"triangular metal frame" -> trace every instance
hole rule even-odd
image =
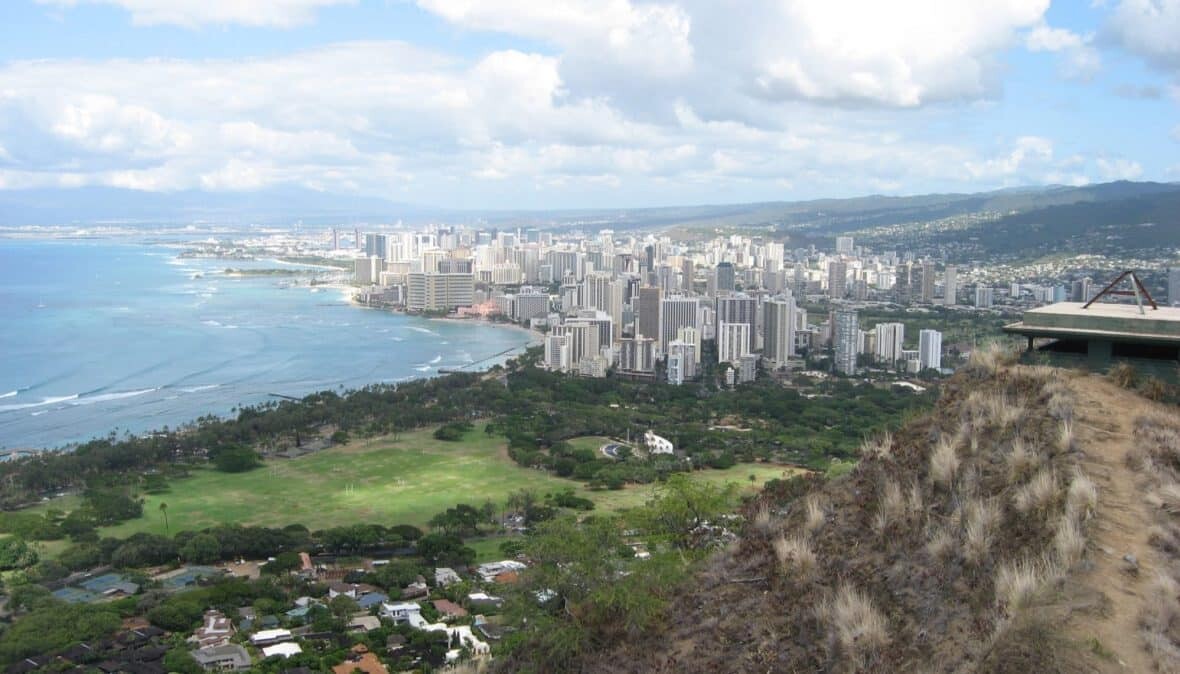
[[[1158,306],[1134,271],[1128,270],[1123,272],[1085,304],[1082,308],[1087,309],[1096,301],[1105,295],[1134,296],[1141,314],[1145,314],[1143,303],[1143,298],[1147,299],[1153,310],[1158,310]],[[1132,282],[1132,290],[1115,290],[1115,286],[1129,276]]]

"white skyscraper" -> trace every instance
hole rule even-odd
[[[920,331],[919,336],[919,353],[920,369],[941,369],[942,336],[941,332],[935,330],[925,329]]]
[[[904,339],[904,323],[883,323],[875,326],[876,348],[876,357],[879,362],[893,362],[901,359]]]
[[[695,378],[697,374],[697,362],[700,357],[696,354],[697,350],[693,344],[679,340],[675,340],[669,344],[669,352],[667,368],[668,382],[677,385],[683,384],[687,380]]]
[[[1168,292],[1167,303],[1173,306],[1180,306],[1180,266],[1169,268],[1167,276],[1167,288]]]
[[[697,319],[698,303],[695,299],[682,297],[673,297],[661,300],[659,337],[660,352],[666,354],[668,343],[676,339],[679,329],[686,327],[697,328]]]
[[[718,326],[717,340],[718,350],[718,362],[728,362],[735,365],[740,362],[741,357],[750,353],[749,346],[749,337],[751,326],[746,323],[733,323],[721,322]]]
[[[994,300],[994,290],[990,287],[980,285],[975,288],[975,300],[974,305],[979,308],[989,308],[993,306]]]
[[[944,305],[949,306],[953,306],[957,304],[957,268],[953,265],[947,265],[944,274]]]
[[[793,297],[779,297],[768,300],[764,306],[765,313],[764,332],[764,346],[763,351],[764,357],[778,365],[785,364],[789,358],[795,355],[795,302]]]
[[[838,236],[836,239],[836,253],[840,255],[852,255],[854,251],[854,238],[849,236]]]
[[[835,369],[842,374],[850,375],[855,374],[857,361],[857,345],[859,334],[858,314],[854,311],[838,311],[835,315],[835,324],[833,328],[833,336],[835,356]]]

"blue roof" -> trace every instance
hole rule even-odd
[[[214,567],[202,566],[190,566],[185,568],[182,572],[163,580],[162,583],[165,587],[172,589],[178,589],[196,584],[199,579],[211,577],[218,575],[220,571]]]

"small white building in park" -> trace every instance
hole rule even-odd
[[[644,435],[645,446],[650,454],[672,454],[675,450],[672,442],[648,430]]]
[[[302,654],[302,649],[298,644],[293,642],[285,642],[262,648],[261,651],[264,658],[268,658],[274,656],[280,656],[284,658],[288,658],[292,656]]]

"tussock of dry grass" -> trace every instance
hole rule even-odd
[[[1001,516],[999,507],[993,501],[975,500],[967,504],[963,550],[964,558],[969,564],[976,565],[980,564],[988,558],[993,541],[994,533],[1000,522]]]
[[[1066,511],[1058,520],[1053,543],[1059,565],[1066,570],[1073,568],[1081,560],[1085,550],[1086,542],[1085,536],[1078,521]]]
[[[1148,496],[1148,502],[1160,508],[1173,516],[1180,515],[1180,484],[1174,483],[1165,484],[1157,488],[1154,493]]]
[[[1005,460],[1008,470],[1008,481],[1014,484],[1024,481],[1040,467],[1042,460],[1040,454],[1030,449],[1022,438],[1015,438],[1012,443],[1010,451],[1005,456]]]
[[[862,443],[860,449],[860,453],[863,458],[889,459],[893,451],[893,437],[891,433],[886,432],[875,438],[866,438]]]
[[[1047,560],[1023,560],[1004,562],[997,569],[994,582],[994,592],[997,605],[1006,613],[1011,614],[1028,607],[1042,587],[1061,574],[1053,563]]]
[[[813,494],[807,497],[805,501],[805,508],[803,526],[805,532],[812,533],[822,527],[826,519],[826,514],[818,496]]]
[[[946,560],[955,552],[956,544],[956,539],[952,532],[944,528],[940,528],[933,531],[926,544],[926,550],[930,556],[938,560]]]
[[[1068,453],[1073,451],[1076,447],[1076,440],[1072,421],[1063,421],[1059,426],[1057,438],[1056,449],[1059,453]]]
[[[810,578],[815,572],[817,568],[817,557],[807,540],[799,536],[786,537],[780,535],[773,543],[774,553],[780,569],[784,573],[802,579]]]
[[[943,439],[940,439],[930,457],[930,476],[933,483],[937,486],[949,489],[953,483],[960,465],[960,460],[953,445]]]
[[[1017,511],[1023,514],[1028,514],[1036,512],[1047,513],[1058,495],[1057,476],[1051,467],[1046,467],[1037,472],[1029,482],[1015,490],[1013,497],[1013,504]]]
[[[1075,474],[1069,485],[1066,494],[1066,514],[1080,522],[1085,522],[1093,515],[1097,508],[1098,498],[1097,488],[1091,479],[1079,470]]]
[[[1002,368],[1015,362],[1015,354],[999,342],[991,342],[972,351],[964,370],[973,375],[984,378],[992,377]]]
[[[768,506],[764,504],[757,509],[752,523],[755,530],[764,533],[769,532],[772,527],[772,520],[770,510]]]
[[[842,584],[833,596],[824,601],[817,609],[818,616],[826,625],[838,645],[840,653],[855,663],[858,669],[865,666],[866,660],[890,643],[890,636],[886,619],[873,605],[868,597],[850,584]]]

